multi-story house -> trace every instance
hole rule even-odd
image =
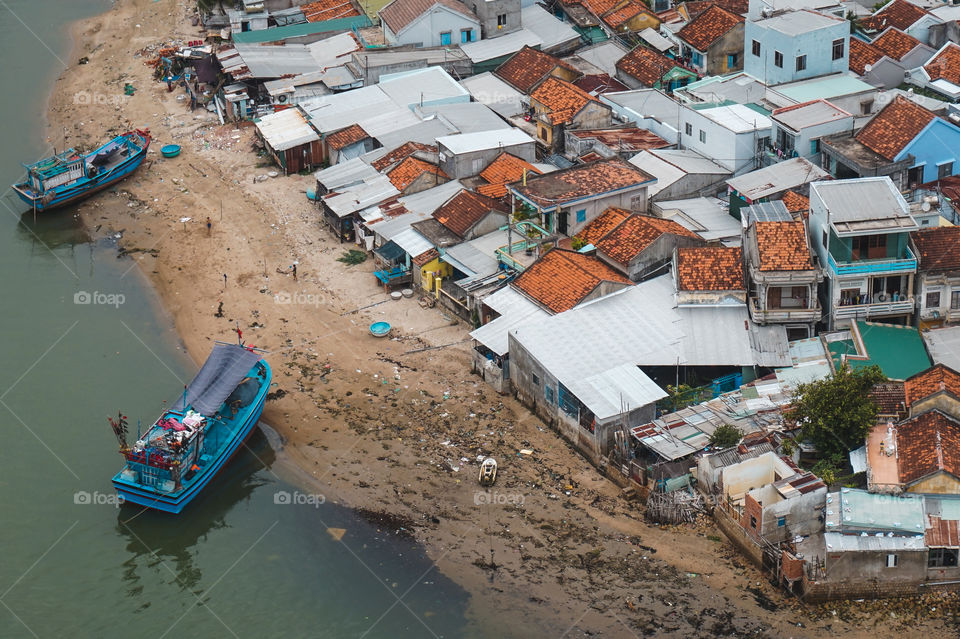
[[[960,319],[960,234],[960,226],[928,228],[911,234],[911,245],[918,260],[917,305],[921,327],[956,322]]]
[[[829,330],[857,319],[879,319],[909,322],[914,310],[913,293],[917,261],[909,245],[909,234],[919,228],[909,212],[909,206],[888,177],[813,182],[810,186],[809,229],[814,248],[824,269],[825,282],[821,290],[821,302],[824,308],[824,322]]]
[[[807,9],[796,11],[786,11],[755,21],[746,21],[744,35],[744,71],[771,86],[838,72],[845,72],[848,68],[850,22],[844,19]]]
[[[681,58],[701,75],[719,75],[743,69],[744,18],[718,5],[712,5],[677,32],[676,38],[680,41]]]
[[[748,225],[744,231],[743,249],[746,263],[751,318],[757,324],[784,324],[789,338],[804,339],[814,334],[815,325],[821,318],[821,306],[817,298],[818,285],[822,280],[822,274],[814,263],[804,222],[793,218],[781,200],[752,206],[742,210]]]

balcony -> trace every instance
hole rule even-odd
[[[754,322],[758,324],[777,323],[796,322],[805,323],[818,321],[821,317],[822,310],[818,302],[814,308],[788,308],[760,309],[758,298],[750,297],[750,307],[751,317]]]
[[[834,318],[838,320],[843,319],[868,319],[872,317],[901,315],[912,313],[914,309],[914,299],[906,300],[854,305],[835,305],[833,313]]]
[[[911,251],[907,248],[907,257],[902,259],[892,258],[870,259],[837,262],[831,253],[827,253],[827,260],[831,270],[836,275],[841,276],[852,275],[909,273],[916,272],[917,262]]]

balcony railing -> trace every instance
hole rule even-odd
[[[814,308],[787,308],[765,309],[760,308],[758,299],[754,297],[750,297],[750,304],[751,316],[754,322],[759,323],[798,322],[814,322],[820,319],[822,310],[818,302]]]
[[[834,307],[833,315],[837,319],[860,319],[879,316],[901,315],[907,313],[912,313],[914,309],[914,300],[910,299],[902,301],[852,305],[838,305]]]
[[[872,259],[837,262],[832,254],[827,254],[829,266],[836,275],[847,275],[885,273],[897,273],[916,272],[917,262],[911,251],[907,247],[907,258],[899,259]]]

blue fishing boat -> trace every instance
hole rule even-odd
[[[91,153],[83,155],[71,149],[26,166],[27,171],[26,179],[12,187],[21,199],[36,211],[41,212],[77,202],[126,178],[140,166],[150,145],[151,137],[148,130],[133,130],[120,135]]]
[[[127,419],[121,414],[110,421],[125,459],[125,467],[111,479],[115,488],[124,501],[171,513],[179,513],[198,496],[237,451],[253,430],[262,411],[272,376],[271,369],[258,350],[241,344],[217,343],[204,365],[176,403],[178,408],[167,410],[141,435],[138,427],[137,440],[132,447],[127,444]]]

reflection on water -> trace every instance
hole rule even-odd
[[[227,528],[226,515],[238,502],[247,501],[255,490],[273,482],[259,471],[269,469],[276,456],[259,427],[253,431],[247,443],[212,481],[204,491],[184,512],[177,516],[144,508],[133,504],[126,504],[118,510],[116,530],[126,541],[126,549],[130,556],[124,564],[123,580],[129,584],[131,597],[139,595],[142,589],[137,587],[141,578],[167,580],[170,576],[168,569],[173,569],[175,581],[185,590],[193,590],[201,584],[202,572],[195,564],[194,557],[199,545],[207,540],[211,531]],[[148,569],[142,577],[138,572],[142,569]]]

